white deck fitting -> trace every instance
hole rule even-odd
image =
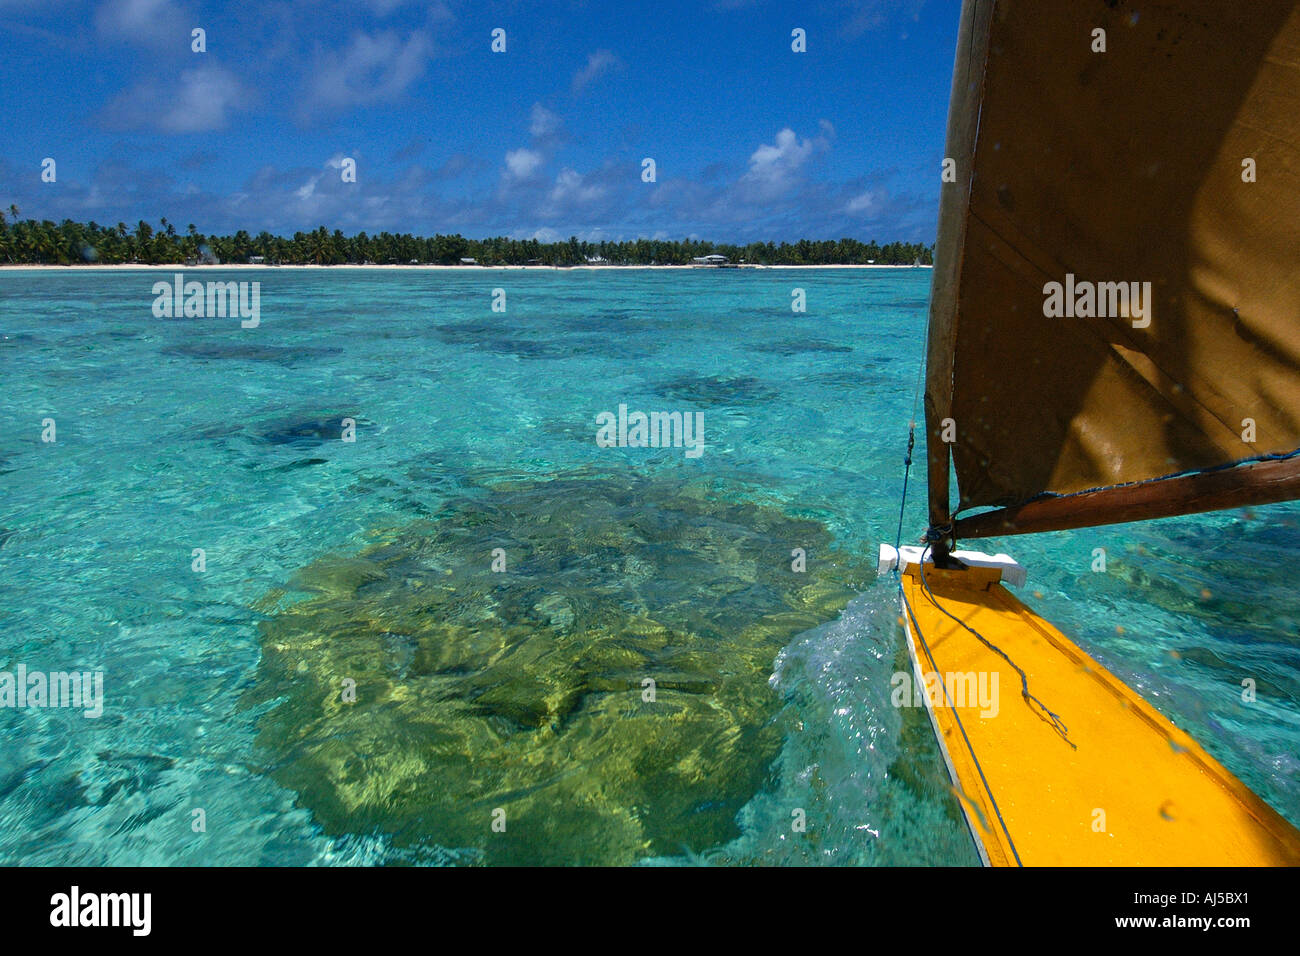
[[[955,550],[950,555],[968,566],[999,569],[1001,582],[1018,588],[1024,586],[1027,578],[1027,571],[1007,554],[989,555],[979,551]],[[890,545],[882,543],[879,548],[878,571],[882,575],[896,568],[902,573],[910,565],[920,565],[924,560],[930,564],[929,546],[906,546],[896,549]]]

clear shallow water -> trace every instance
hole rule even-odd
[[[968,863],[975,861],[921,716],[889,707],[889,676],[902,665],[894,592],[869,573],[878,541],[894,539],[905,434],[921,352],[929,270],[705,272],[267,272],[200,275],[262,282],[260,328],[242,331],[236,319],[154,319],[151,273],[0,273],[0,668],[104,670],[107,702],[98,721],[67,710],[0,709],[0,861],[13,864],[282,864],[531,860],[527,846],[494,858],[486,813],[507,793],[526,820],[552,803],[591,811],[543,837],[551,861],[584,860],[582,826],[633,835],[601,846],[605,859],[653,862]],[[1300,639],[1295,505],[997,542],[1029,567],[1032,604],[1192,734],[1293,822],[1300,822]],[[701,746],[669,761],[683,792],[713,774],[719,800],[621,792],[631,772],[670,753],[608,703],[636,695],[616,682],[645,665],[673,675],[664,686]],[[599,449],[594,442],[596,413],[629,408],[704,413],[705,453],[693,460],[678,449]],[[517,626],[549,632],[556,645],[515,671],[508,642],[462,664],[429,663],[430,648],[454,644],[447,621],[471,634]],[[483,799],[481,837],[429,803],[429,780],[378,760],[402,754],[430,775],[470,766],[465,802]],[[333,725],[323,689],[344,673],[333,653],[372,637],[360,708]],[[480,525],[542,557],[514,568],[507,591],[471,569]],[[652,662],[618,663],[644,646],[619,637],[647,615],[658,629],[692,634],[720,657],[697,661],[669,639]],[[429,754],[415,722],[427,713],[465,747]],[[768,573],[789,563],[790,538],[811,538],[809,580]],[[514,742],[552,761],[529,779],[508,748],[489,760],[489,744]],[[337,809],[375,780],[405,780],[352,816]],[[432,606],[422,590],[437,570],[454,582]],[[744,693],[696,685],[719,667]],[[618,572],[583,561],[595,552],[620,555]],[[337,441],[343,416],[359,421],[356,443]],[[790,312],[792,288],[807,289],[808,313]],[[1095,547],[1107,549],[1109,574],[1091,573]],[[1241,703],[1242,678],[1257,680],[1259,701]],[[491,312],[491,289],[507,290],[507,314]],[[906,528],[923,524],[918,481]],[[40,442],[42,419],[56,419],[58,442]],[[191,549],[206,549],[207,571],[191,571]],[[192,809],[206,811],[207,833],[191,832]],[[791,833],[792,810],[806,812],[807,833]]]

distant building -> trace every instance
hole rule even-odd
[[[525,265],[530,266],[535,266],[542,265],[543,261],[538,258],[533,258],[535,259],[530,259],[525,262]]]
[[[696,265],[715,266],[725,265],[729,260],[726,256],[719,254],[711,254],[700,257],[696,257],[692,259],[692,264]]]
[[[476,265],[478,264],[475,258],[460,258],[459,263],[461,265]]]
[[[587,265],[608,265],[610,260],[598,255],[594,256],[585,257]]]
[[[248,263],[252,265],[259,265],[265,263],[265,257],[260,255],[252,255],[248,257]]]

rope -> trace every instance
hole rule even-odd
[[[947,704],[952,713],[1017,865],[1023,866],[1008,828],[954,703],[945,682],[939,681]],[[923,587],[930,600],[945,614],[970,631],[982,642],[1001,656],[1020,674],[1022,681],[1022,696],[1038,704],[1042,711],[1050,715],[1054,727],[1068,742],[1067,729],[1060,718],[1029,693],[1027,675],[1003,652],[941,606],[930,590],[924,575],[924,562],[930,548],[921,554],[921,579]],[[915,441],[916,415],[919,405],[924,369],[923,363],[920,368],[914,394],[912,416],[909,422],[907,450],[904,461],[905,467],[895,547],[896,553],[900,547]],[[937,671],[937,665],[901,583],[901,555],[894,569],[900,597],[932,669]],[[931,544],[953,534],[951,524],[943,528],[929,528],[924,539]]]
[[[953,715],[991,804],[1018,866],[1023,866],[1008,828],[1003,818],[995,797],[960,718],[957,708],[949,695],[946,683],[940,679],[939,683],[943,691],[945,699]],[[898,584],[901,599],[907,611],[918,639],[921,643],[931,667],[934,671],[938,669],[903,587],[900,574]]]
[[[1210,474],[1233,469],[1241,466],[1290,460],[1300,456],[1300,448],[1284,453],[1267,453],[1196,469],[1190,469],[1150,478],[1093,487],[1063,494],[1049,491],[1042,491],[1028,498],[1003,506],[999,510],[1009,510],[1042,500],[1055,499],[1068,499],[1103,491],[1110,491],[1122,488],[1128,488],[1192,476]],[[955,519],[964,509],[959,508],[952,514]],[[974,516],[979,517],[983,512]]]
[[[958,618],[941,605],[930,589],[925,574],[925,561],[926,552],[923,552],[919,563],[920,577],[923,589],[935,607],[970,633],[991,650],[998,654],[1019,674],[1022,682],[1022,697],[1032,704],[1036,704],[1041,711],[1047,715],[1046,719],[1071,748],[1077,750],[1077,746],[1068,739],[1068,727],[1059,716],[1029,692],[1027,674],[1007,654],[977,631]]]
[[[905,470],[896,539],[895,549],[896,553],[901,546],[901,539],[907,496],[909,477],[915,438],[915,419],[913,419],[909,427],[907,451],[905,458]]]
[[[949,539],[953,539],[954,535],[953,525],[950,523],[942,526],[932,526],[926,530],[923,540],[931,545]]]
[[[1029,692],[1027,674],[1006,653],[941,605],[929,587],[925,574],[925,559],[932,549],[928,547],[922,553],[919,564],[921,584],[930,601],[944,614],[969,632],[987,647],[1003,658],[1020,675],[1022,696],[1031,706],[1036,705],[1056,731],[1074,749],[1078,748],[1068,739],[1068,727],[1059,716]],[[1013,839],[1002,815],[996,799],[945,682],[941,680],[940,684],[947,704],[952,713],[1017,866],[1023,866]],[[896,553],[900,547],[915,440],[916,412],[920,391],[920,376],[914,397],[913,415],[909,425],[907,449],[904,462],[905,467],[895,547]],[[894,570],[900,596],[917,637],[933,670],[938,668],[902,584],[900,556]],[[952,535],[952,524],[942,528],[929,528],[924,538],[931,546],[936,542]]]
[[[913,460],[917,414],[919,409],[924,382],[925,362],[919,362],[916,380],[914,384],[912,409],[909,424],[907,451],[905,457],[905,468],[895,548],[896,552],[901,546],[901,540],[908,490],[908,481]]]
[[[961,733],[969,754],[977,769],[983,786],[1008,843],[1017,866],[1023,866],[1008,828],[977,756],[961,721],[960,716],[949,694],[947,685],[940,681],[945,698]],[[917,396],[914,400],[913,417],[909,425],[908,445],[905,457],[905,469],[895,549],[901,547],[901,537],[906,505],[909,477],[915,441],[915,413],[919,390],[918,381]],[[900,597],[932,669],[938,671],[936,664],[902,585],[900,556],[894,570]],[[934,600],[932,593],[929,597]],[[925,556],[923,552],[922,563]]]

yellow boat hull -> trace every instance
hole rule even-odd
[[[986,863],[993,865],[1072,866],[1231,866],[1300,865],[1300,833],[1183,732],[1000,585],[997,569],[925,570],[927,593],[914,563],[903,571],[904,620],[916,676],[933,675],[930,715],[969,823]],[[942,691],[944,676],[973,674],[1000,690],[997,709]],[[1038,707],[1022,697],[1020,676],[1011,665],[937,607],[930,594],[946,610],[1004,651],[1028,676],[1030,693],[1059,716],[1069,731],[1064,735]]]

